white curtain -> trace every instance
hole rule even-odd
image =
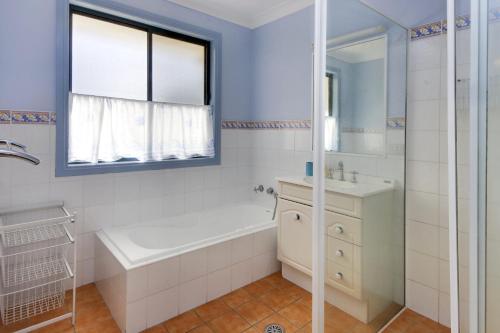
[[[197,106],[150,102],[73,94],[69,95],[69,154],[68,159],[69,163],[80,162],[91,163],[116,161],[124,159],[136,159],[140,161],[172,159],[185,159],[198,156],[213,157],[214,153],[213,120],[210,106]]]
[[[338,132],[337,119],[334,117],[326,117],[325,120],[325,150],[330,151],[338,151]]]

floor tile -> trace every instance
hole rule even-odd
[[[267,325],[274,324],[278,324],[282,326],[285,330],[285,332],[292,333],[290,332],[294,332],[298,329],[291,323],[285,318],[279,314],[275,313],[256,324],[255,326],[259,332],[264,332],[265,329]]]
[[[209,322],[209,325],[215,333],[237,333],[242,332],[250,328],[250,324],[238,314],[234,311],[231,311]]]
[[[279,311],[280,314],[291,322],[295,327],[300,328],[307,324],[311,321],[312,313],[311,308],[304,304],[299,302],[295,302],[290,305]]]
[[[274,289],[269,292],[263,295],[259,298],[262,302],[270,307],[275,311],[278,311],[299,299],[296,295],[288,293],[282,289]]]
[[[203,324],[203,321],[199,317],[194,311],[189,311],[184,313],[165,322],[165,325],[164,325],[169,333],[185,333]]]
[[[242,289],[238,289],[221,298],[226,304],[232,308],[235,308],[251,300],[252,298],[248,292],[246,290]]]
[[[245,303],[236,309],[236,312],[239,314],[247,321],[252,325],[260,321],[274,313],[272,309],[267,306],[263,303],[257,300],[252,300],[252,301]]]
[[[168,332],[165,327],[161,324],[154,326],[142,332],[145,333],[168,333]]]
[[[242,288],[245,290],[252,296],[254,297],[258,297],[267,292],[275,288],[275,286],[269,282],[268,282],[264,280],[258,280]]]
[[[213,331],[210,327],[206,325],[202,325],[188,332],[191,333],[213,333]]]
[[[231,309],[224,301],[220,299],[215,299],[217,300],[212,301],[200,306],[194,310],[203,321],[209,321],[224,314],[225,313],[231,310]]]

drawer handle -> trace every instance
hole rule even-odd
[[[335,228],[335,232],[338,234],[343,234],[344,232],[344,230],[342,226],[341,225],[337,225]]]
[[[301,221],[299,220],[301,219],[300,214],[296,214],[295,218],[297,221]]]
[[[338,257],[342,257],[344,256],[344,252],[343,251],[339,249],[339,250],[336,251],[336,256]]]
[[[338,280],[342,280],[343,278],[343,274],[341,272],[337,272],[335,275],[335,278]]]

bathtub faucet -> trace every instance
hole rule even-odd
[[[255,186],[253,190],[257,193],[258,192],[264,192],[264,186],[262,185],[259,185]]]

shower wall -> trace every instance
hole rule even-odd
[[[441,34],[441,22],[437,22],[432,29],[429,25],[414,30],[413,39],[410,43],[408,91],[407,148],[407,194],[406,205],[407,229],[406,234],[407,246],[407,303],[408,307],[449,327],[450,321],[448,215],[448,159],[447,134],[446,34]],[[469,70],[470,55],[469,50],[470,30],[463,26],[457,33],[457,134],[458,186],[460,301],[462,332],[467,332],[468,284],[468,174],[469,154],[468,98]],[[419,35],[421,31],[429,31],[431,36]]]

